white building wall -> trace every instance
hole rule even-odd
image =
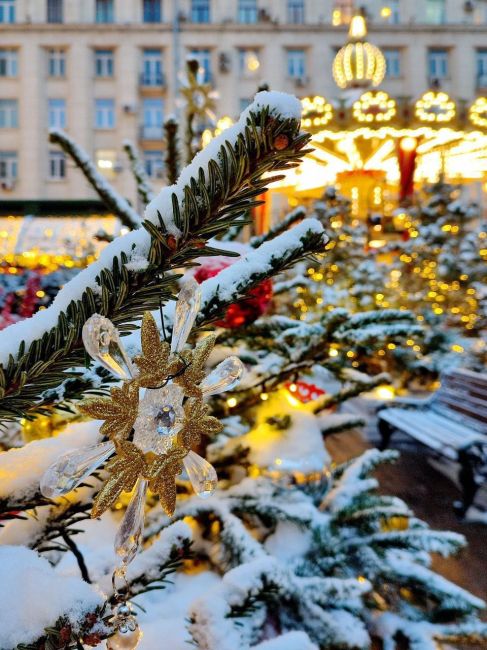
[[[115,150],[124,167],[112,181],[123,194],[136,203],[136,192],[122,149],[123,138],[139,141],[140,116],[122,107],[139,106],[146,91],[139,87],[142,49],[160,46],[164,51],[164,69],[167,85],[159,94],[163,99],[165,115],[176,111],[174,62],[176,57],[173,21],[176,14],[187,19],[180,22],[179,57],[181,65],[191,47],[211,49],[213,81],[219,94],[217,114],[236,117],[242,100],[253,96],[259,84],[265,81],[273,88],[300,95],[319,94],[332,98],[339,95],[331,74],[334,51],[346,41],[346,27],[332,27],[331,20],[335,3],[330,0],[305,0],[305,25],[287,25],[287,0],[258,0],[259,8],[267,12],[268,18],[253,25],[237,24],[237,0],[211,0],[211,24],[197,25],[190,23],[191,0],[163,0],[163,22],[159,24],[142,24],[142,2],[138,0],[115,0],[115,24],[95,24],[95,0],[64,0],[64,24],[46,24],[46,0],[17,0],[17,23],[1,26],[0,47],[16,47],[19,53],[19,74],[17,78],[0,78],[2,98],[19,99],[19,129],[0,129],[0,151],[18,151],[19,177],[13,190],[0,190],[0,199],[81,199],[95,196],[80,173],[69,164],[66,179],[57,181],[48,179],[47,103],[49,98],[65,98],[67,108],[67,131],[92,155],[99,149]],[[425,24],[426,0],[400,0],[400,24],[391,24],[380,15],[388,0],[370,0],[357,3],[366,7],[370,17],[369,39],[381,47],[400,48],[402,53],[402,73],[399,79],[385,80],[382,87],[394,96],[417,97],[428,88],[427,54],[430,47],[444,47],[450,51],[450,75],[441,85],[456,98],[471,101],[476,95],[476,48],[487,48],[487,3],[477,1],[474,13],[466,14],[461,0],[446,0],[446,22],[442,25]],[[116,129],[103,131],[94,129],[94,99],[113,97],[116,107]],[[97,48],[115,48],[115,75],[113,79],[94,79],[93,51]],[[55,46],[67,48],[67,72],[65,80],[47,77],[46,48]],[[303,86],[288,78],[286,55],[288,47],[306,49],[306,73]],[[238,75],[238,48],[256,48],[261,64],[256,74]],[[226,74],[218,68],[221,53],[228,54],[232,68]],[[160,142],[146,143],[145,148],[159,148]]]

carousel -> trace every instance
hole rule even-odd
[[[415,187],[443,178],[449,182],[463,184],[476,182],[480,192],[487,180],[487,97],[479,97],[471,103],[453,98],[439,88],[431,88],[420,97],[413,99],[392,97],[379,87],[385,76],[385,58],[379,48],[366,40],[367,33],[366,22],[362,16],[355,16],[351,23],[348,42],[337,53],[333,66],[334,79],[341,91],[341,96],[335,99],[313,96],[302,99],[303,112],[302,127],[312,134],[313,152],[308,155],[301,166],[288,174],[277,191],[286,195],[290,205],[318,198],[326,185],[334,185],[351,200],[353,216],[366,219],[375,213],[389,215],[412,198]]]

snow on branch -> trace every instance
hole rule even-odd
[[[286,215],[283,219],[273,226],[270,229],[267,233],[251,238],[250,244],[253,248],[257,248],[262,244],[273,239],[293,226],[298,222],[302,221],[306,216],[306,208],[299,206]]]
[[[58,144],[66,154],[70,156],[81,170],[90,184],[100,197],[110,211],[120,218],[121,222],[129,229],[136,229],[140,227],[141,221],[140,217],[125,198],[121,196],[96,168],[87,153],[67,134],[63,130],[51,129],[49,133],[49,139],[51,143]]]
[[[96,614],[103,605],[103,597],[95,588],[78,578],[57,573],[47,560],[41,557],[35,552],[21,546],[0,546],[0,610],[5,613],[0,626],[0,647],[9,650],[15,648],[20,644],[27,644],[35,642],[46,634],[46,629],[54,626],[59,619],[63,619],[65,625],[69,625],[74,632],[80,635],[93,631],[89,616],[93,614],[98,623],[96,632],[102,632],[104,628]]]
[[[232,265],[221,271],[216,277],[210,278],[202,283],[202,303],[198,319],[199,323],[212,320],[218,316],[223,308],[241,298],[245,297],[249,289],[260,283],[263,279],[276,274],[287,268],[307,254],[320,251],[328,241],[322,226],[316,219],[306,219],[289,231],[283,233],[271,241],[265,243],[255,250],[249,253]]]
[[[76,448],[96,444],[99,438],[99,422],[95,421],[71,423],[68,431],[55,437],[33,441],[20,448],[14,448],[0,454],[0,513],[15,510],[30,508],[34,506],[33,501],[38,497],[45,504],[45,500],[39,495],[39,483],[42,476],[49,466],[63,454]]]

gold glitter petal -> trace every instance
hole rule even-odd
[[[184,351],[182,356],[188,364],[188,366],[184,373],[173,381],[184,389],[186,396],[200,398],[202,395],[199,385],[205,376],[205,364],[214,347],[216,339],[216,334],[210,334],[197,344],[194,350],[190,352]]]
[[[167,342],[161,341],[156,322],[150,312],[145,312],[143,318],[141,330],[141,340],[142,354],[134,358],[134,362],[137,366],[139,370],[138,380],[141,387],[158,387],[165,382],[169,376],[175,374],[182,366],[182,362],[178,359],[169,359],[170,355],[170,347]]]
[[[182,470],[182,461],[189,451],[181,448],[175,448],[166,455],[158,456],[151,465],[149,487],[154,493],[158,494],[162,507],[168,516],[173,516],[176,503],[176,489],[175,478]]]
[[[116,456],[106,464],[106,469],[111,475],[104,484],[94,501],[91,516],[96,517],[100,516],[103,512],[113,505],[118,498],[122,491],[130,492],[133,489],[139,477],[149,474],[148,466],[145,458],[142,452],[132,443],[128,441],[115,442]]]
[[[123,383],[121,388],[115,387],[111,389],[111,397],[103,398],[94,398],[88,399],[80,403],[78,408],[81,413],[97,419],[101,419],[106,420],[100,429],[100,433],[112,439],[123,439],[127,437],[131,431],[137,417],[139,397],[139,387],[137,381],[128,381]]]

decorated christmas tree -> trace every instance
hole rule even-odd
[[[292,287],[283,272],[326,250],[328,238],[320,219],[295,216],[245,248],[222,241],[281,172],[300,163],[309,137],[300,131],[300,103],[285,94],[263,92],[233,125],[196,156],[175,184],[162,190],[148,205],[142,220],[131,212],[134,230],[108,244],[99,259],[63,287],[50,307],[1,332],[0,413],[3,424],[0,460],[0,608],[7,613],[0,627],[0,647],[5,650],[97,647],[154,649],[163,645],[175,650],[192,646],[206,650],[291,650],[393,648],[425,649],[486,640],[487,626],[476,617],[484,602],[432,571],[430,552],[448,556],[465,544],[462,535],[432,531],[399,498],[379,496],[372,473],[379,463],[394,461],[396,453],[372,450],[340,467],[332,463],[323,438],[360,422],[338,410],[340,403],[385,379],[357,372],[355,356],[360,345],[385,345],[411,328],[411,316],[399,311],[373,310],[360,314],[333,307],[312,324],[272,311],[271,291],[292,303]],[[47,418],[54,422],[48,438],[36,434]]]

